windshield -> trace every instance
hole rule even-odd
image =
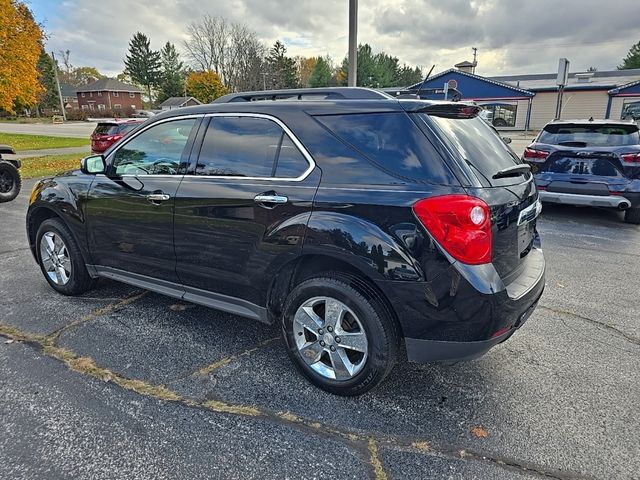
[[[93,135],[114,135],[118,133],[118,125],[116,124],[108,124],[104,123],[102,124],[98,124],[95,129],[93,133],[95,134]]]
[[[504,142],[495,130],[479,117],[469,118],[446,118],[433,115],[419,114],[429,124],[437,129],[450,148],[459,153],[466,162],[471,166],[481,183],[494,186],[520,184],[528,174],[498,179],[492,179],[493,175],[502,170],[521,163],[520,159]]]
[[[627,146],[640,144],[640,139],[637,125],[602,125],[552,124],[546,126],[541,132],[537,142],[542,143],[556,145],[601,147],[613,146]]]

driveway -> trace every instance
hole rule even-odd
[[[29,181],[18,199],[0,207],[0,478],[22,479],[47,478],[106,479],[110,478],[365,479],[637,479],[640,465],[638,400],[640,396],[640,227],[623,224],[619,212],[546,206],[539,224],[548,263],[547,287],[539,308],[517,334],[479,360],[453,365],[399,365],[381,387],[359,398],[341,398],[322,392],[303,380],[288,359],[276,328],[108,281],[100,281],[94,290],[78,298],[61,297],[49,288],[28,251],[23,224],[30,185]]]

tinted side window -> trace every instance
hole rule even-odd
[[[113,160],[112,167],[117,175],[173,175],[178,173],[183,152],[196,119],[184,119],[158,124],[141,133],[116,151]]]
[[[196,169],[196,175],[263,177],[271,177],[275,159],[281,140],[283,131],[279,125],[268,119],[249,117],[212,117],[204,137],[203,142]]]
[[[447,184],[455,181],[451,172],[435,149],[422,132],[405,113],[379,113],[320,116],[316,118],[336,135],[356,149],[372,162],[387,171],[402,177],[433,183]]]
[[[284,134],[277,161],[275,176],[281,178],[296,178],[302,175],[309,167],[309,163],[288,135]]]

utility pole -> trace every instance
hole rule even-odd
[[[479,50],[475,47],[472,47],[473,53],[473,69],[472,73],[476,74],[475,73],[475,69],[477,65],[477,50]]]
[[[357,84],[357,20],[358,0],[349,0],[349,33],[348,66],[348,86],[355,87]]]
[[[56,62],[54,53],[52,51],[51,55],[53,63],[54,69],[55,78],[58,94],[63,119],[66,123],[66,113],[62,94],[58,76],[58,71],[57,64]]]

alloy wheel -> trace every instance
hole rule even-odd
[[[40,257],[45,271],[50,280],[56,285],[65,285],[70,281],[72,269],[71,260],[66,245],[58,234],[51,231],[46,231],[42,236],[40,242]]]
[[[293,332],[298,350],[303,361],[315,372],[326,378],[336,380],[349,380],[359,373],[366,363],[368,352],[368,341],[366,333],[360,321],[353,311],[342,302],[334,298],[322,296],[312,298],[303,303],[295,313],[293,325]]]

